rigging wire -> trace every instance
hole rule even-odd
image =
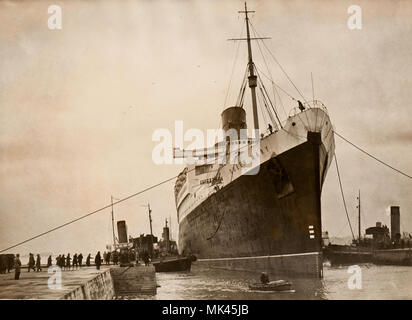
[[[277,86],[277,88],[278,88],[290,98],[294,101],[298,101],[298,99],[297,99],[290,94],[280,86],[273,80],[261,70],[255,65],[256,69],[275,86],[275,91]],[[286,115],[286,112],[285,113]]]
[[[240,44],[240,40],[237,44],[237,46],[233,63],[229,82],[226,94],[223,106],[225,107],[228,99],[231,86],[235,68],[237,63],[237,60],[239,52]],[[244,30],[244,24],[242,21],[242,28],[240,36],[240,38],[242,38]]]
[[[246,86],[244,86],[241,94],[241,98],[239,102],[238,106],[243,108],[244,100],[244,95],[246,88]]]
[[[303,95],[302,93],[297,87],[287,73],[283,67],[270,50],[264,41],[262,41],[263,44],[266,49],[269,53],[273,59],[278,65],[281,70],[296,90],[306,103],[308,105],[309,105],[308,101],[306,99]],[[306,126],[304,122],[300,117],[298,114],[298,116],[305,128],[306,128],[306,130],[308,125],[309,127],[310,123],[308,116],[306,112],[304,112],[307,122],[307,126]],[[250,24],[252,27],[253,32],[259,37],[261,36],[259,34],[251,22],[250,23]]]
[[[258,71],[256,67],[255,69],[257,74],[261,85],[263,88],[263,90],[267,97],[274,113],[278,121],[281,128],[282,128],[282,124],[280,120],[277,112],[275,107],[273,106],[272,102],[269,97],[269,96],[265,87]]]
[[[395,168],[387,163],[379,159],[371,154],[365,150],[356,145],[347,139],[345,138],[334,130],[333,129],[333,133],[340,138],[360,151],[367,155],[373,159],[386,166],[404,176],[410,179],[412,179],[412,176],[405,173],[400,170]]]
[[[289,81],[293,86],[306,103],[308,103],[306,99],[303,95],[302,93],[297,87],[291,79],[283,67],[270,50],[264,41],[262,41],[262,42],[264,46],[271,56],[276,63],[287,78]],[[249,21],[250,24],[255,33],[260,37],[259,33],[256,30],[252,23]]]
[[[248,70],[247,65],[245,71],[244,75],[238,96],[237,100],[236,101],[236,105],[240,107],[243,107],[244,94],[246,89],[247,82],[247,78]]]
[[[274,88],[279,98],[279,100],[284,111],[285,111],[281,97],[279,93],[276,88],[277,87],[281,90],[287,95],[294,101],[298,101],[299,100],[295,98],[286,91],[272,80],[271,79],[273,86],[274,84]],[[301,118],[299,113],[297,113],[297,115],[299,119],[302,123],[305,128],[308,129],[308,128],[305,122]],[[269,79],[270,81],[270,78],[266,75],[259,69],[258,69],[256,65],[255,65],[257,72],[259,76],[261,72],[267,79]],[[307,114],[305,113],[308,124],[309,126],[309,120]],[[285,113],[285,114],[287,118],[286,111]],[[282,128],[283,128],[282,124],[281,127]]]
[[[288,116],[287,113],[286,113],[282,98],[281,97],[277,89],[275,84],[273,83],[272,82],[272,87],[274,90],[276,94],[275,97],[275,102],[276,100],[276,96],[278,97],[279,101],[280,104],[283,110],[285,115],[285,120]]]
[[[271,121],[273,125],[274,126],[275,126],[276,131],[279,130],[279,127],[276,121],[273,116],[272,112],[270,110],[267,102],[262,88],[260,84],[259,83],[259,88],[261,96],[262,97],[263,103]],[[259,95],[258,96],[259,98]]]
[[[272,87],[274,102],[274,107],[271,102],[271,104],[278,119],[277,113],[276,106],[276,101],[275,88],[273,87],[273,83],[274,83],[272,75],[266,59],[264,54],[259,43],[259,41],[262,41],[263,43],[263,39],[259,40],[257,40],[257,43],[259,51],[262,57],[267,70],[269,75],[269,78],[268,78],[271,82],[272,83]],[[255,32],[254,28],[252,28],[252,31],[255,37],[258,38],[258,36]],[[286,112],[283,106],[283,104],[281,104],[282,107],[286,117],[287,117]],[[256,68],[256,72],[258,73],[258,71],[256,65],[253,66]],[[270,98],[268,94],[268,98],[270,102]],[[261,79],[262,84],[263,86],[263,82]]]
[[[338,179],[341,193],[345,211],[353,239],[355,239],[354,233],[352,228],[349,216],[345,199],[344,195],[343,188],[341,180],[339,168],[336,154],[336,150],[335,152],[334,157],[337,171]]]
[[[262,95],[262,98],[260,97],[261,95],[257,94],[258,101],[259,107],[260,110],[264,120],[265,122],[265,127],[266,125],[266,124],[271,123],[267,121],[267,118],[263,109],[263,104],[268,112],[266,103],[262,103],[263,97]],[[272,119],[271,121],[274,126],[276,124],[273,124]],[[270,118],[270,113],[269,116]]]

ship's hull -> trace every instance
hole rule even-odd
[[[262,163],[258,175],[242,175],[209,197],[182,220],[179,226],[179,246],[181,252],[195,254],[198,258],[198,262],[217,267],[243,270],[264,271],[279,274],[302,275],[320,277],[322,273],[321,238],[321,189],[329,162],[328,151],[323,144],[320,133],[308,132],[308,140]]]
[[[176,258],[168,260],[153,262],[154,267],[156,272],[173,272],[186,271],[190,271],[191,267],[192,259],[189,257],[186,257],[182,258]]]

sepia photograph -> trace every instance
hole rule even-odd
[[[0,300],[138,300],[144,304],[159,302],[156,317],[196,318],[219,316],[251,317],[251,300],[412,300],[412,0],[155,0],[0,0]],[[200,307],[188,301],[210,301]]]

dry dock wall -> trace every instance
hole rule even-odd
[[[155,271],[153,266],[147,267],[143,266],[137,267],[127,267],[111,268],[102,272],[93,278],[88,280],[71,291],[65,294],[61,299],[76,300],[109,300],[118,297],[130,296],[149,295],[155,295],[157,290]]]
[[[114,294],[114,285],[113,280],[111,276],[110,269],[108,269],[95,277],[82,284],[75,289],[68,293],[63,296],[62,299],[71,300],[108,300],[113,298]]]
[[[155,295],[157,291],[157,286],[156,279],[155,270],[153,266],[141,266],[137,267],[113,268],[110,270],[113,281],[114,293],[115,297],[131,296],[142,295]]]

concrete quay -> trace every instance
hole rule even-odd
[[[0,299],[25,299],[58,300],[63,299],[86,300],[103,300],[112,299],[120,295],[115,292],[120,290],[122,296],[126,294],[133,295],[152,295],[156,294],[156,280],[154,267],[141,266],[129,268],[123,268],[117,266],[106,266],[102,265],[99,271],[94,267],[83,267],[79,270],[61,271],[61,289],[55,285],[49,286],[49,279],[52,277],[57,277],[56,273],[49,273],[45,267],[42,272],[27,272],[27,268],[22,268],[19,280],[14,280],[14,271],[6,274],[0,274]],[[122,276],[123,269],[125,270],[124,276]]]

